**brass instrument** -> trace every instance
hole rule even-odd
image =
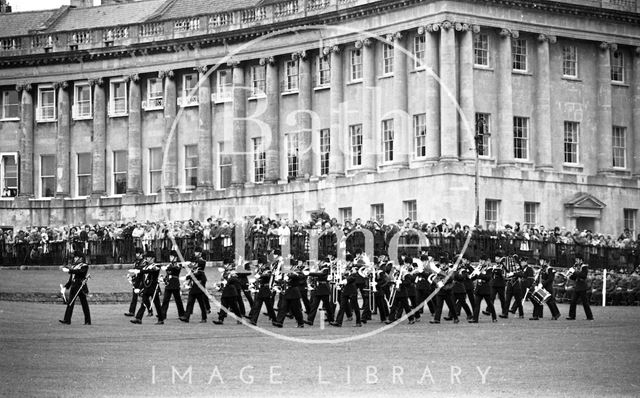
[[[560,274],[564,276],[568,279],[570,279],[570,277],[578,270],[574,267],[576,266],[572,266],[565,272]]]

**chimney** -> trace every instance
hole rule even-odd
[[[92,7],[93,5],[93,0],[71,0],[70,2],[70,6],[76,8],[83,8]]]
[[[8,3],[7,0],[0,0],[0,14],[9,13],[13,12],[11,7]]]

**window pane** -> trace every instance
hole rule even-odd
[[[150,170],[161,170],[162,168],[162,149],[160,148],[151,148],[150,151]]]
[[[84,154],[78,154],[78,174],[91,174],[91,154],[87,153],[82,153]]]
[[[117,172],[126,172],[127,170],[127,152],[125,151],[115,151],[114,154],[114,171]]]

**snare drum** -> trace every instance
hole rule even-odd
[[[547,290],[540,286],[541,287],[536,287],[531,296],[531,300],[536,304],[541,305],[545,304],[551,297],[551,295]]]

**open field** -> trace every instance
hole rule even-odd
[[[145,318],[142,325],[133,325],[122,314],[128,306],[121,304],[91,305],[93,326],[84,326],[80,305],[76,306],[72,326],[58,324],[64,313],[63,305],[0,301],[0,344],[3,360],[0,365],[0,386],[3,396],[167,396],[188,395],[211,396],[452,396],[640,396],[640,309],[636,307],[594,307],[595,322],[586,321],[580,307],[577,321],[552,321],[547,318],[537,322],[511,318],[492,325],[485,316],[477,326],[468,323],[431,325],[425,320],[414,325],[403,324],[367,338],[338,344],[303,344],[277,339],[228,319],[223,326],[196,323],[200,314],[197,308],[190,324],[179,323],[172,303],[165,325],[155,326],[153,318]],[[320,330],[319,326],[296,329],[294,320],[286,320],[284,329],[274,329],[264,315],[258,324],[270,332],[310,339],[356,336],[380,328],[380,322],[371,322],[362,328],[351,328],[352,322],[345,322],[344,327]],[[36,271],[17,271],[15,276],[4,271],[0,291],[7,292],[7,279],[52,280],[55,288],[61,281],[59,275]],[[568,305],[559,305],[564,318],[568,312]],[[90,288],[96,292],[101,283],[94,283]],[[124,275],[121,271],[114,271],[113,277]]]

